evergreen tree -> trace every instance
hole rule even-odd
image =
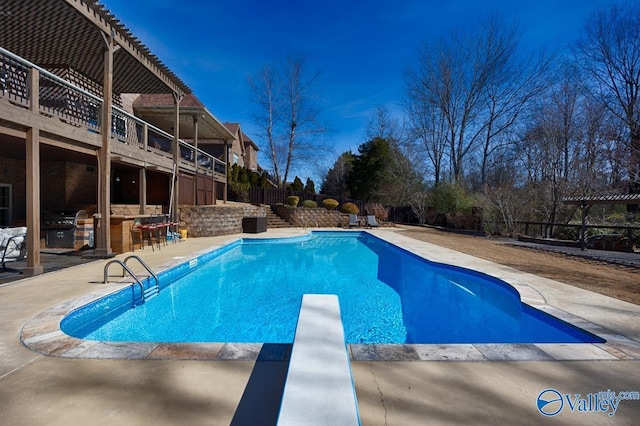
[[[315,188],[315,183],[309,178],[307,178],[306,183],[303,191],[314,194],[316,193]]]
[[[304,187],[304,186],[301,180],[298,176],[295,176],[295,178],[293,182],[290,186],[290,190],[295,191],[303,191]]]
[[[350,150],[340,155],[331,169],[329,169],[323,180],[321,187],[321,193],[338,198],[350,198],[350,194],[348,186],[348,179],[352,169],[355,156]]]
[[[349,176],[348,183],[348,187],[352,197],[364,201],[380,201],[380,192],[383,187],[390,179],[390,166],[392,159],[390,144],[384,139],[377,137],[367,142],[360,145],[358,149],[359,153],[355,158],[353,162],[353,168]]]

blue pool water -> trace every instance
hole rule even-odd
[[[366,233],[314,232],[309,236],[287,239],[241,240],[160,275],[162,289],[158,296],[132,309],[132,299],[138,297],[138,286],[132,286],[77,310],[63,319],[61,327],[65,333],[81,338],[104,341],[202,342],[245,342],[292,343],[302,296],[306,293],[338,294],[347,343],[379,344],[476,343],[558,343],[603,342],[599,338],[522,303],[517,290],[500,280],[469,270],[427,261]]]

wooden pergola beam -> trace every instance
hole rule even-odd
[[[155,56],[151,55],[150,51],[134,38],[130,32],[121,24],[110,16],[104,6],[98,4],[94,1],[78,0],[66,0],[68,4],[73,7],[87,19],[98,29],[102,31],[106,36],[110,37],[130,55],[133,57],[149,71],[165,84],[170,91],[183,95],[192,91],[174,74],[170,71],[165,66],[161,66],[159,61]]]

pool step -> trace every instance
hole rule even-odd
[[[155,285],[145,289],[144,291],[144,295],[143,300],[146,301],[154,297],[159,294],[159,286]]]

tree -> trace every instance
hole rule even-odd
[[[596,99],[600,99],[606,108],[626,126],[627,133],[621,141],[628,147],[629,159],[627,166],[628,177],[632,182],[631,191],[640,193],[640,3],[634,2],[613,4],[606,8],[600,8],[590,15],[585,24],[582,36],[578,42],[576,52],[583,69],[595,83],[591,89]]]
[[[289,184],[289,189],[292,191],[302,191],[304,190],[304,186],[301,179],[297,176],[295,176],[294,180],[290,186]]]
[[[329,169],[325,175],[321,187],[321,193],[339,198],[350,198],[351,195],[348,186],[348,182],[349,176],[353,167],[354,155],[350,150],[340,155],[334,164],[332,168]]]
[[[393,117],[386,106],[378,105],[370,118],[365,132],[367,139],[371,141],[378,139],[385,140],[389,146],[389,161],[385,181],[378,191],[378,196],[389,205],[406,205],[414,193],[422,189],[422,179],[420,171],[421,165],[424,161],[424,151],[420,145],[414,143],[407,133],[407,124],[403,121]]]
[[[545,222],[552,223],[562,222],[569,219],[573,212],[562,202],[562,197],[590,193],[591,180],[581,177],[590,174],[594,158],[593,146],[588,143],[596,136],[598,122],[595,117],[589,117],[585,115],[588,109],[587,100],[583,95],[583,85],[575,68],[570,64],[565,64],[559,69],[559,73],[554,77],[555,84],[546,91],[544,99],[533,114],[531,122],[523,139],[520,151],[526,154],[528,174],[528,194],[536,200],[531,207],[538,212]],[[586,138],[582,136],[588,126],[593,134]],[[548,237],[552,236],[553,228],[549,226],[546,232]]]
[[[307,178],[304,188],[304,191],[313,194],[315,194],[315,184],[313,180],[310,179],[312,178]]]
[[[381,190],[390,179],[391,150],[388,142],[384,139],[378,137],[360,145],[358,149],[359,155],[356,156],[353,162],[353,168],[349,176],[348,185],[352,197],[364,201],[381,201]]]
[[[468,33],[455,34],[448,38],[426,45],[418,52],[416,65],[405,70],[406,97],[404,106],[411,118],[415,134],[425,144],[438,181],[442,172],[442,161],[446,148],[453,181],[460,183],[464,173],[465,163],[478,147],[483,135],[489,141],[510,122],[509,117],[517,116],[518,108],[498,104],[498,97],[504,100],[509,73],[513,71],[510,66],[517,52],[518,36],[516,28],[496,18],[490,18]],[[522,98],[517,91],[513,94],[515,86],[506,92],[512,92],[513,100]],[[504,117],[503,123],[498,126],[499,117]]]
[[[317,88],[318,73],[309,74],[305,67],[305,57],[301,54],[291,53],[275,64],[266,65],[260,70],[249,78],[249,83],[256,106],[255,123],[258,128],[258,137],[264,140],[268,148],[267,154],[277,185],[281,187],[286,183],[290,172],[302,163],[311,161],[325,150],[324,142],[318,137],[327,131],[320,123],[320,100]]]
[[[387,107],[383,105],[377,105],[371,116],[370,116],[366,126],[365,133],[366,140],[372,140],[378,138],[387,140],[389,142],[396,143],[400,143],[406,139],[405,130],[405,126],[398,119],[393,117]]]
[[[445,121],[444,117],[440,110],[431,102],[421,97],[417,91],[409,95],[409,100],[405,102],[405,113],[407,114],[410,125],[410,138],[417,142],[426,156],[433,179],[436,185],[439,183],[443,176],[444,163],[447,144]],[[423,158],[419,155],[418,160]],[[412,91],[415,89],[407,89]]]
[[[532,54],[527,56],[516,54],[517,40],[508,48],[513,50],[507,53],[504,62],[496,71],[495,77],[488,80],[483,98],[484,107],[479,120],[481,124],[480,184],[483,188],[487,183],[490,161],[493,154],[512,142],[512,135],[509,134],[516,125],[521,115],[533,101],[549,86],[548,75],[551,65],[551,59],[542,54]]]

